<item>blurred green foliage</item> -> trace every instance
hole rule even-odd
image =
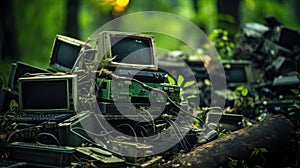
[[[216,48],[217,49],[220,56],[223,59],[229,60],[232,59],[234,52],[234,44],[230,37],[229,36],[229,32],[225,30],[221,29],[214,29],[208,36],[209,39]]]
[[[13,0],[14,15],[16,27],[17,43],[20,55],[18,60],[43,68],[47,68],[53,42],[56,34],[65,34],[64,29],[66,21],[66,5],[67,0],[56,1],[50,0]],[[79,0],[79,13],[78,17],[79,35],[80,40],[85,40],[98,28],[105,23],[121,15],[135,12],[151,10],[169,12],[183,17],[191,21],[197,25],[208,34],[218,28],[217,21],[218,16],[216,7],[217,0],[180,1],[180,0],[151,0],[146,1],[134,0],[130,0],[128,6],[124,6],[123,10],[115,11],[116,0]],[[300,30],[300,25],[299,20],[296,15],[295,10],[297,10],[295,6],[296,0],[283,1],[279,0],[266,0],[262,1],[258,0],[242,0],[240,8],[241,25],[245,22],[253,22],[264,23],[263,16],[274,15],[285,25]],[[161,46],[168,46],[170,50],[178,50],[182,44],[179,42],[171,42],[173,39],[163,36],[157,35],[157,42],[158,48]],[[17,61],[8,59],[4,60],[0,60],[0,70],[8,78],[11,63]],[[176,22],[172,25],[169,25],[170,28],[176,28]],[[163,23],[158,22],[153,24],[159,25]],[[198,2],[196,7],[193,2]],[[143,22],[143,20],[136,20],[139,22]]]

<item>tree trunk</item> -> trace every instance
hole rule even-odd
[[[240,0],[217,0],[218,21],[218,27],[225,29],[232,33],[238,30],[240,22],[240,16],[239,18],[240,12],[239,13],[240,4]]]
[[[69,36],[75,38],[79,38],[78,27],[78,9],[79,3],[78,5],[78,0],[67,0],[66,7],[66,28],[65,26],[66,30],[65,31],[67,36]]]
[[[291,0],[287,2],[291,3],[289,5],[289,7],[291,7],[292,12],[294,16],[292,17],[296,19],[299,24],[300,20],[300,12],[299,8],[300,2],[299,0]]]
[[[5,0],[1,2],[0,13],[0,38],[1,46],[0,51],[1,53],[0,58],[5,59],[12,58],[10,59],[17,60],[19,57],[19,55],[17,43],[18,40],[16,36],[15,25],[14,12],[13,5],[13,1],[9,0]]]
[[[288,119],[281,115],[276,115],[278,116],[273,116],[250,127],[245,128],[232,133],[228,135],[206,144],[199,146],[194,150],[187,154],[181,154],[163,167],[185,167],[213,167],[217,168],[222,167],[228,167],[232,160],[244,161],[249,164],[248,161],[254,157],[258,157],[255,161],[259,160],[259,163],[255,163],[261,166],[262,164],[269,167],[278,167],[281,160],[275,157],[281,157],[281,155],[286,154],[285,151],[290,151],[290,140],[292,136],[293,129],[293,125]],[[265,153],[260,153],[255,156],[251,156],[255,149],[261,149],[264,148],[268,151]],[[264,161],[268,160],[272,157],[272,163],[267,162],[264,164]],[[265,156],[259,155],[261,154]]]

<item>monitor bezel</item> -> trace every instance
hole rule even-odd
[[[14,91],[18,92],[18,82],[19,78],[24,77],[24,76],[26,73],[22,76],[18,76],[21,67],[21,69],[27,67],[28,70],[30,67],[31,71],[33,69],[40,72],[26,72],[30,74],[37,73],[51,73],[51,72],[41,68],[31,65],[28,64],[20,61],[16,61],[18,62],[12,64],[12,68],[9,81],[10,88],[13,92]]]
[[[13,63],[12,62],[9,76],[8,83],[8,88],[12,89],[10,90],[15,90],[14,85],[16,79],[14,78],[16,78],[15,74],[16,76],[17,63]]]
[[[224,60],[223,59],[222,64],[224,68],[225,76],[226,74],[226,69],[237,68],[244,68],[245,73],[247,82],[228,82],[227,77],[226,75],[226,82],[228,87],[231,88],[235,88],[241,86],[251,86],[252,83],[253,85],[253,71],[251,62],[246,60]]]
[[[148,70],[158,70],[158,61],[156,53],[155,41],[153,36],[152,35],[142,34],[133,33],[129,32],[109,31],[104,31],[100,33],[99,33],[98,37],[97,54],[97,58],[101,60],[108,60],[107,68],[117,68],[132,69],[136,69],[143,70],[141,69]],[[112,46],[111,37],[115,37],[113,36],[117,36],[122,39],[128,37],[135,38],[143,40],[148,40],[150,45],[150,50],[152,58],[151,59],[152,63],[148,65],[142,64],[129,64],[125,63],[115,62],[112,59],[113,57],[111,49]]]
[[[43,76],[29,77],[19,78],[18,89],[19,87],[19,110],[20,112],[31,113],[75,113],[77,108],[77,76],[75,75],[68,75],[54,76],[50,75],[52,76]],[[43,82],[52,81],[65,81],[66,83],[67,95],[67,104],[66,108],[44,109],[33,109],[29,108],[27,109],[23,107],[23,93],[22,84],[25,82],[30,82],[32,81],[39,81]],[[72,93],[70,93],[70,80],[71,78],[72,86]],[[73,103],[70,102],[73,101]],[[74,107],[71,106],[73,105]]]
[[[67,67],[58,63],[57,60],[59,46],[61,43],[65,43],[79,47],[80,47],[77,57],[78,58],[80,51],[80,50],[85,44],[85,42],[81,41],[80,40],[65,36],[61,35],[56,35],[56,37],[53,43],[53,44],[50,57],[49,63],[49,67],[57,71],[64,72],[71,72],[74,66],[76,62],[76,59],[73,66],[73,67]]]

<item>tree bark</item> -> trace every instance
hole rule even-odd
[[[65,26],[66,30],[65,31],[67,36],[69,36],[75,38],[79,38],[78,25],[78,9],[79,3],[78,5],[78,0],[67,0],[66,7],[66,28]]]
[[[268,157],[272,158],[272,163],[267,162],[268,166],[273,166],[278,167],[280,163],[281,159],[273,160],[276,157],[281,157],[284,153],[284,151],[290,151],[290,140],[292,136],[293,130],[293,126],[291,122],[285,117],[281,115],[277,115],[271,117],[252,126],[239,130],[228,135],[206,144],[197,147],[191,152],[187,154],[182,154],[178,156],[170,162],[162,166],[165,167],[209,167],[211,168],[228,167],[231,159],[242,161],[246,161],[251,159],[251,155],[255,148],[264,148],[268,151],[262,154],[267,155],[263,158],[258,159],[264,159],[268,160]]]
[[[218,21],[218,27],[225,29],[229,31],[237,31],[239,27],[240,21],[240,16],[239,18],[240,12],[239,13],[240,4],[240,0],[217,0]],[[230,19],[232,18],[233,20]]]
[[[16,61],[19,57],[19,53],[17,43],[18,40],[16,35],[15,26],[14,12],[13,5],[13,1],[9,0],[4,0],[6,1],[2,1],[0,9],[0,40],[1,44],[0,53],[1,53],[0,58],[5,59],[10,58]]]
[[[291,1],[287,1],[291,4],[289,5],[291,8],[292,12],[294,16],[292,17],[296,19],[299,24],[300,20],[300,12],[299,8],[300,2],[299,0],[289,0]]]

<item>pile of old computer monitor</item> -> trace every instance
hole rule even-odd
[[[74,155],[78,158],[89,158],[95,166],[104,167],[117,167],[132,164],[143,167],[158,160],[163,157],[140,157],[149,155],[151,151],[151,145],[134,142],[127,142],[126,139],[120,140],[116,137],[109,139],[110,131],[102,125],[103,120],[107,121],[113,128],[131,137],[142,137],[155,135],[170,127],[178,112],[184,108],[181,104],[180,87],[169,83],[167,79],[167,73],[159,69],[154,37],[150,35],[123,32],[105,31],[99,34],[95,43],[89,43],[61,35],[57,35],[54,41],[50,58],[48,69],[43,69],[21,62],[12,63],[8,84],[9,89],[1,89],[1,114],[9,110],[16,110],[16,116],[12,119],[20,127],[6,140],[5,147],[6,159],[13,162],[3,162],[2,165],[17,164],[27,164],[37,166],[64,167],[74,164]],[[249,62],[226,62],[226,72],[232,87],[251,82],[251,67]],[[188,151],[196,143],[199,132],[197,130],[188,133],[182,140],[161,155],[170,155],[181,150]],[[160,145],[167,144],[173,139],[180,137],[178,130],[174,130],[172,135],[166,135],[164,142],[160,141]],[[228,116],[228,120],[236,123],[232,125],[240,127],[242,116]],[[188,63],[193,71],[204,67],[197,64],[193,65]],[[212,113],[209,119],[219,118],[220,113]],[[111,148],[105,148],[108,144]],[[78,164],[81,160],[75,160]],[[202,73],[195,72],[195,75]],[[222,119],[226,121],[226,116]]]
[[[170,84],[167,80],[168,73],[160,70],[155,49],[155,42],[153,36],[142,34],[108,31],[104,31],[99,34],[95,43],[84,42],[65,36],[57,35],[54,42],[49,63],[49,69],[43,69],[21,62],[12,63],[8,84],[9,89],[1,89],[0,110],[2,114],[18,105],[15,121],[24,127],[13,133],[5,145],[8,159],[31,165],[59,167],[70,166],[74,161],[73,155],[79,158],[87,158],[94,161],[95,166],[102,167],[117,167],[132,164],[143,167],[143,163],[152,159],[143,157],[123,157],[121,153],[131,156],[151,151],[151,145],[129,142],[125,140],[107,139],[109,133],[98,120],[105,120],[114,128],[123,133],[132,137],[140,137],[154,135],[167,128],[173,120],[171,116],[175,117],[179,110],[182,110],[179,86]],[[233,90],[240,85],[262,91],[266,88],[285,94],[287,88],[298,86],[299,82],[294,75],[289,75],[291,64],[299,74],[299,56],[295,57],[295,61],[290,61],[291,53],[286,46],[281,45],[289,33],[296,33],[283,27],[277,35],[280,42],[275,42],[263,35],[271,31],[267,28],[260,29],[254,24],[245,24],[242,30],[247,38],[260,38],[264,39],[258,51],[269,58],[261,61],[271,60],[268,65],[268,71],[264,72],[267,79],[266,83],[256,83],[256,73],[253,73],[252,60],[241,60],[223,61],[228,89]],[[209,78],[203,63],[185,60],[199,82]],[[220,121],[224,125],[228,124],[228,129],[235,130],[241,128],[242,115],[223,115]],[[272,99],[262,108],[270,112],[274,111],[283,103],[276,104],[277,100]],[[165,153],[175,153],[182,149],[187,150],[182,141]],[[201,102],[211,95],[200,92],[200,107],[209,106],[209,101]],[[195,133],[181,139],[190,141],[186,144],[193,144],[199,133]],[[209,121],[219,117],[220,113],[210,113],[206,119]],[[47,139],[51,139],[49,143],[55,145],[39,145],[33,142],[41,141]],[[102,118],[95,114],[95,109],[99,109]],[[104,149],[106,145],[111,145],[110,151]],[[179,135],[174,134],[167,138],[175,138]],[[93,132],[97,137],[91,138]],[[84,145],[93,143],[92,147]],[[88,123],[97,123],[92,126]],[[168,118],[167,123],[163,117]],[[138,122],[144,120],[148,122]]]
[[[153,36],[140,34],[110,31],[104,31],[99,34],[94,48],[89,43],[57,34],[53,45],[48,69],[43,69],[21,62],[12,63],[8,85],[10,89],[2,89],[1,114],[9,110],[15,110],[16,114],[12,121],[18,123],[18,130],[12,133],[5,143],[4,148],[8,162],[3,164],[27,164],[37,166],[64,167],[74,164],[73,156],[87,158],[93,160],[92,164],[101,167],[123,166],[130,163],[141,165],[147,160],[143,157],[123,157],[121,153],[125,151],[127,156],[134,156],[140,153],[151,151],[151,146],[145,144],[125,142],[116,138],[107,143],[108,139],[104,135],[109,133],[101,123],[104,119],[117,130],[130,136],[146,136],[155,135],[169,125],[161,119],[163,115],[176,116],[180,107],[180,87],[167,83],[167,73],[158,70],[158,65]],[[99,135],[96,139],[90,137],[89,131]],[[114,151],[105,150],[105,145],[111,145]],[[158,113],[155,119],[152,118],[152,113]],[[100,109],[100,118],[95,109]],[[169,122],[172,122],[172,117],[168,117]],[[137,122],[143,119],[148,122]],[[88,148],[86,144],[94,144]],[[134,116],[136,120],[128,119]],[[178,146],[174,151],[180,151]],[[118,109],[125,110],[125,114]],[[94,123],[86,125],[81,123]],[[149,123],[146,119],[152,119]],[[133,126],[140,124],[138,128]],[[82,161],[76,160],[77,164]],[[129,118],[125,116],[130,114]]]
[[[274,113],[278,113],[286,115],[289,113],[288,108],[299,101],[299,96],[291,91],[291,89],[299,89],[300,82],[297,77],[300,73],[300,42],[299,44],[300,35],[299,31],[284,25],[273,16],[264,17],[266,23],[264,24],[256,23],[252,22],[244,24],[241,30],[240,46],[241,50],[237,51],[236,54],[240,59],[247,59],[250,63],[251,61],[254,71],[252,75],[254,77],[252,81],[252,89],[255,90],[261,101],[255,104],[257,112]]]

